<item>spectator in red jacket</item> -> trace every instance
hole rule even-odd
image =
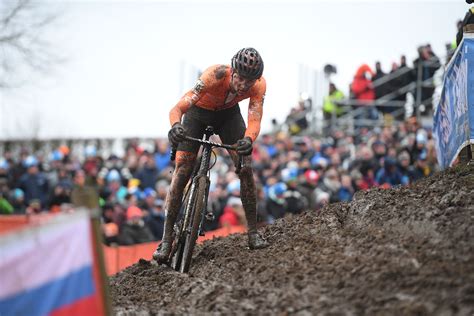
[[[351,91],[353,96],[355,100],[360,101],[353,108],[354,110],[362,106],[366,107],[364,113],[360,113],[354,116],[355,120],[366,119],[370,119],[374,120],[378,118],[378,113],[376,107],[372,103],[375,99],[375,91],[373,86],[372,81],[368,76],[369,74],[372,78],[375,74],[367,64],[362,64],[358,69],[351,85]],[[362,127],[367,126],[361,122],[356,122],[356,127]]]
[[[362,64],[358,69],[352,83],[352,92],[356,100],[361,101],[373,101],[375,98],[375,92],[372,83],[371,79],[368,78],[367,74],[370,74],[370,76],[374,76],[375,74],[367,64]]]

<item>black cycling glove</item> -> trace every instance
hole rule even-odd
[[[237,143],[237,147],[236,149],[238,154],[240,155],[247,156],[251,154],[252,152],[253,147],[252,146],[252,141],[250,137],[244,137],[244,138],[239,140]]]
[[[177,122],[179,123],[175,123],[169,131],[168,134],[168,138],[171,144],[172,144],[175,146],[177,146],[179,142],[185,140],[185,131],[181,123]]]

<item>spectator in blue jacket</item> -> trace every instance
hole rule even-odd
[[[405,185],[409,183],[409,179],[407,176],[403,176],[399,169],[398,170],[397,161],[393,158],[387,156],[384,160],[384,165],[377,173],[375,178],[377,183],[382,186],[388,188],[399,185]]]
[[[33,156],[29,156],[25,159],[24,164],[27,169],[27,173],[21,176],[19,183],[19,188],[22,189],[25,194],[25,202],[27,205],[33,200],[40,200],[41,208],[45,208],[48,200],[49,186],[48,181],[44,174],[39,171],[38,164],[38,160]]]

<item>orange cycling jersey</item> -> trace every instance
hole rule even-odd
[[[195,85],[194,88],[187,92],[170,111],[170,121],[171,125],[181,121],[182,115],[193,105],[209,110],[217,111],[229,108],[236,105],[239,102],[250,97],[248,112],[248,123],[245,135],[255,141],[260,131],[260,127],[263,110],[263,105],[266,88],[266,82],[263,77],[259,78],[251,88],[242,95],[235,95],[231,93],[230,84],[232,73],[231,67],[227,65],[215,65],[206,69]]]

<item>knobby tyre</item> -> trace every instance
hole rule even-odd
[[[187,209],[188,203],[191,198],[195,196],[196,189],[192,190],[188,187],[186,190],[186,193],[182,203],[182,210],[179,212],[183,214],[175,225],[174,229],[173,248],[172,248],[171,267],[176,271],[180,271],[181,264],[183,255],[185,238],[185,216],[188,210]],[[193,176],[191,179],[194,179],[194,174]]]
[[[192,258],[193,251],[196,243],[199,231],[199,227],[202,219],[202,215],[206,204],[206,196],[207,188],[209,181],[207,177],[201,176],[197,181],[195,189],[196,194],[194,198],[194,202],[191,207],[193,207],[190,219],[189,224],[185,229],[189,229],[187,234],[185,234],[185,239],[182,257],[181,264],[180,272],[187,273],[189,270]]]

